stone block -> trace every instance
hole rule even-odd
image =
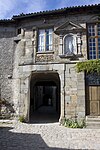
[[[25,66],[23,66],[23,72],[27,72],[31,71],[31,66],[29,65]]]
[[[64,68],[64,64],[54,64],[53,66],[53,70],[58,70],[59,72],[60,75],[62,72],[62,70],[66,69]],[[60,73],[60,71],[61,71],[61,72]]]
[[[75,90],[76,89],[72,90],[74,89],[70,89],[70,94],[73,95],[77,95],[77,89]]]
[[[65,101],[66,103],[70,103],[71,99],[70,96],[65,96]]]
[[[77,77],[78,81],[84,81],[84,72],[79,72],[81,73],[77,73]]]
[[[85,90],[85,86],[84,82],[78,82],[77,87],[78,90]]]
[[[77,101],[77,95],[71,95],[70,98],[71,96],[71,100],[73,103]]]
[[[77,112],[78,119],[79,118],[84,118],[85,116],[85,111],[81,112]]]
[[[80,106],[82,107],[77,107],[77,112],[84,112],[85,111],[85,107],[83,106],[84,107]]]
[[[69,91],[65,91],[66,96],[67,95],[70,95],[70,91],[68,90]]]
[[[83,96],[79,96],[78,94],[78,98],[77,101],[79,106],[84,106],[85,104],[85,95]]]
[[[85,91],[80,89],[77,91],[78,96],[85,96]]]

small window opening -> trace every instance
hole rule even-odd
[[[21,34],[21,28],[18,28],[17,31],[17,35]]]

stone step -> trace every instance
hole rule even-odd
[[[94,122],[88,123],[90,122],[86,122],[86,128],[91,128],[89,129],[93,128],[96,129],[100,129],[100,123]]]
[[[90,117],[86,116],[86,121],[90,122],[94,121],[92,122],[96,121],[94,122],[100,122],[100,116],[94,117],[88,116]]]
[[[86,128],[93,128],[100,129],[100,116],[86,116]]]

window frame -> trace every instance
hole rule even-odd
[[[37,53],[48,53],[53,51],[53,40],[54,36],[53,38],[54,34],[53,35],[54,30],[53,27],[48,27],[50,28],[40,28],[38,29],[38,33],[37,42],[38,40],[37,45]],[[47,50],[47,49],[46,46],[47,48],[46,39],[47,37],[45,36],[47,36],[46,31],[47,30],[52,30],[52,46],[51,44],[52,48],[51,50]],[[39,50],[39,32],[40,30],[44,30],[45,31],[44,38],[44,50],[40,51]],[[50,46],[49,44],[48,46]]]
[[[88,53],[87,55],[89,60],[91,60],[91,59],[100,59],[100,55],[99,52],[100,51],[99,48],[100,47],[98,43],[98,39],[100,39],[100,35],[98,35],[98,23],[100,25],[100,22],[89,23],[87,24],[87,49],[89,50],[87,51]],[[95,46],[93,46],[93,41],[91,42],[91,46],[95,47],[95,52],[97,53],[95,55],[96,55],[96,58],[94,58],[93,49],[91,50],[92,52],[91,56],[90,56],[90,45],[89,45],[90,43],[89,42],[90,39],[94,39],[95,41],[94,43],[95,43]],[[94,35],[89,35],[89,26],[93,25],[94,26]],[[91,30],[92,31],[92,29]],[[92,34],[92,32],[91,33]],[[100,28],[100,27],[99,27]],[[99,30],[100,30],[100,29]],[[99,31],[100,32],[100,31]],[[91,58],[90,58],[91,57]]]

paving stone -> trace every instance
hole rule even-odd
[[[99,150],[100,148],[100,129],[73,129],[64,127],[59,125],[59,123],[55,123],[39,124],[31,124],[16,122],[11,123],[7,124],[6,122],[4,123],[0,123],[0,150],[42,150],[65,150],[74,149],[96,150],[94,149]]]

